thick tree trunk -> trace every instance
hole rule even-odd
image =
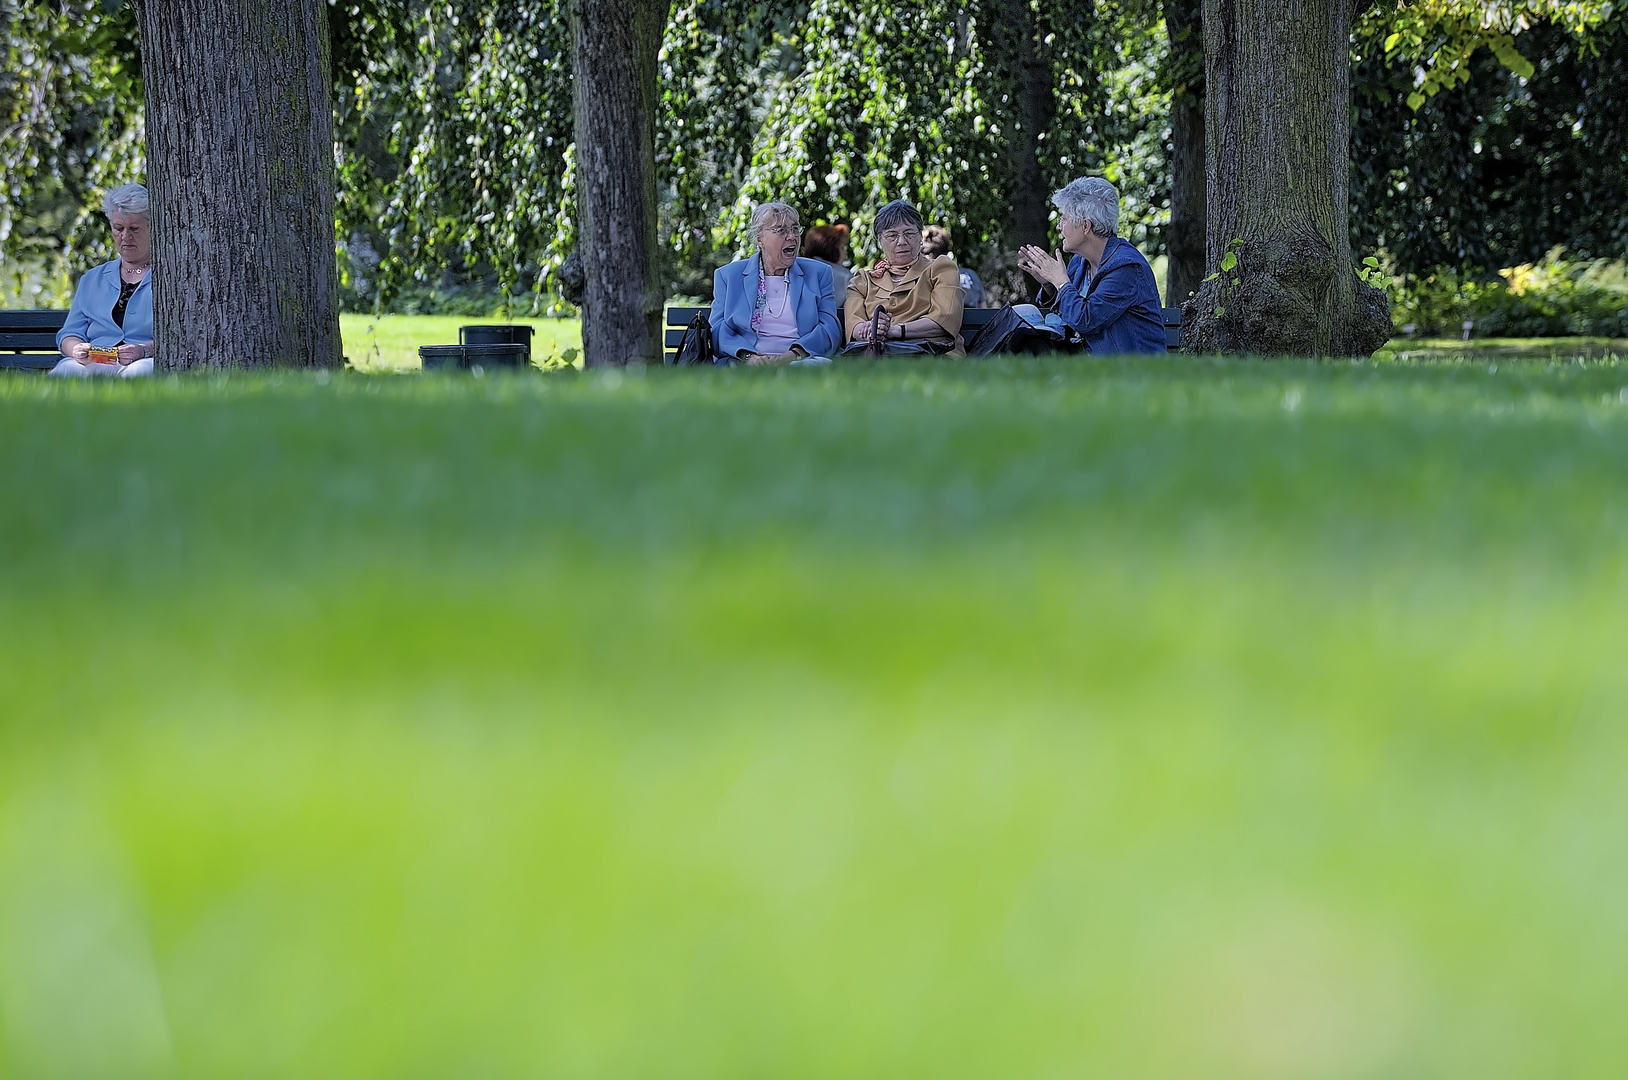
[[[168,369],[261,367],[278,364],[329,368],[341,362],[333,217],[334,173],[327,3],[322,0],[142,0],[136,5],[145,84],[148,175],[155,245],[156,357]]]
[[[1205,283],[1184,311],[1183,344],[1191,351],[1313,355],[1370,355],[1392,332],[1385,294],[1359,281],[1353,271],[1348,224],[1350,0],[1204,0],[1208,153],[1208,265],[1216,272],[1235,254],[1236,264]]]
[[[1040,162],[1041,136],[1052,128],[1056,115],[1053,74],[1048,58],[1042,53],[1037,19],[1026,0],[1007,0],[1004,33],[1009,35],[1017,76],[1017,105],[1018,128],[1010,139],[1017,175],[1010,201],[1007,246],[1011,251],[1029,243],[1049,250],[1050,191]]]
[[[1163,9],[1170,45],[1169,62],[1174,92],[1171,110],[1172,172],[1171,221],[1165,237],[1168,260],[1166,303],[1179,307],[1198,290],[1206,273],[1207,223],[1207,177],[1204,102],[1204,58],[1201,0],[1164,0]]]
[[[582,323],[585,363],[590,367],[661,361],[662,296],[657,274],[657,215],[654,147],[657,105],[657,59],[670,0],[573,0],[576,157],[575,162],[579,212],[578,243],[585,278]]]

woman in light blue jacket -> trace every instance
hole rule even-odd
[[[141,184],[128,184],[112,190],[104,201],[104,209],[110,219],[118,257],[88,271],[81,277],[68,316],[56,340],[64,358],[50,373],[56,376],[104,375],[134,377],[153,373],[154,324],[151,282],[152,244],[149,194]]]
[[[749,227],[759,252],[716,270],[710,320],[719,363],[778,364],[809,356],[831,356],[841,349],[841,333],[829,266],[817,260],[797,257],[801,230],[797,212],[785,203],[769,202],[755,208]]]

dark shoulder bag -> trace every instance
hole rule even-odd
[[[1013,310],[1013,306],[1009,301],[979,331],[967,344],[967,355],[972,356],[986,356],[1002,353],[1013,353],[1022,348],[1034,334],[1030,325]]]
[[[705,310],[696,314],[687,327],[676,352],[674,362],[675,366],[711,365],[715,363],[715,352],[713,335],[708,314]]]

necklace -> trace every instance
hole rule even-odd
[[[150,263],[144,266],[138,267],[125,263],[121,262],[121,272],[133,274],[138,281],[144,277],[150,271],[151,267]]]
[[[765,311],[772,318],[780,318],[786,310],[789,300],[789,287],[780,295],[781,303],[778,311],[771,307],[769,299],[765,296]],[[784,275],[775,275],[776,280],[787,281]]]

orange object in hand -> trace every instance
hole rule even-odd
[[[104,347],[90,346],[88,360],[93,363],[106,364],[115,364],[118,360],[117,347]]]

